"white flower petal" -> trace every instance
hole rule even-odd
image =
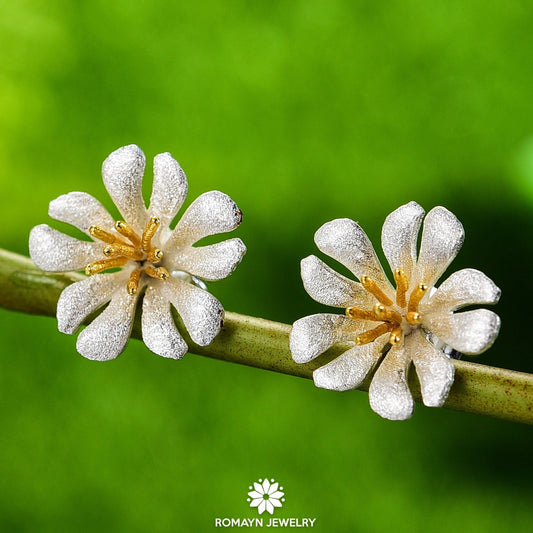
[[[266,500],[262,500],[258,507],[258,513],[261,514],[266,510]]]
[[[112,199],[127,223],[138,233],[142,233],[147,221],[147,213],[142,194],[142,180],[145,167],[145,156],[137,145],[129,145],[118,149],[110,154],[103,163],[102,172],[104,184]]]
[[[217,299],[207,291],[193,285],[172,277],[161,284],[161,289],[162,293],[174,306],[177,310],[192,340],[198,345],[203,346],[210,344],[219,332],[222,325],[224,313],[223,307]]]
[[[326,305],[345,308],[349,306],[353,306],[361,308],[370,308],[375,302],[374,297],[367,291],[363,287],[360,283],[349,279],[333,270],[316,256],[312,255],[301,261],[301,275],[305,289],[314,300]]]
[[[382,230],[382,247],[385,255],[393,272],[397,268],[402,268],[406,274],[409,280],[416,262],[417,252],[417,242],[419,230],[425,213],[422,207],[413,201],[400,207],[388,215],[384,223]]]
[[[195,276],[209,281],[213,281],[223,279],[229,276],[235,269],[242,259],[246,251],[244,243],[238,238],[234,238],[211,245],[199,247],[185,247],[169,257],[168,262],[173,265],[173,269],[182,270]]]
[[[347,341],[354,341],[357,334],[364,326],[363,321],[357,321],[344,315],[334,314],[316,314],[301,318],[294,323],[290,335],[290,349],[293,359],[298,363],[305,363],[315,358],[324,352],[335,343]]]
[[[416,278],[419,283],[424,283],[432,287],[458,253],[464,241],[464,230],[462,224],[450,211],[443,207],[437,206],[430,211],[424,221],[419,255],[416,270]]]
[[[89,235],[89,228],[93,225],[97,225],[107,231],[113,231],[114,227],[114,220],[100,202],[88,193],[80,192],[72,192],[63,195],[50,202],[49,207],[49,215],[56,220],[70,224],[76,227],[85,233]]]
[[[456,350],[467,355],[475,355],[483,352],[492,346],[498,334],[500,326],[500,319],[495,313],[486,309],[479,309],[475,310],[445,315],[440,315],[423,317],[423,325],[433,333],[441,340]]]
[[[438,288],[435,294],[425,303],[421,304],[420,311],[423,315],[427,314],[448,313],[469,305],[490,304],[495,304],[499,299],[501,292],[491,279],[481,272],[474,269],[464,269],[450,275]]]
[[[43,270],[56,272],[61,271],[69,271],[82,269],[90,262],[103,258],[103,247],[101,243],[79,241],[79,240],[64,234],[44,224],[35,227],[30,231],[29,244],[30,256],[36,265]]]
[[[170,224],[185,200],[187,195],[188,185],[186,176],[184,172],[177,161],[168,152],[159,154],[154,159],[154,176],[153,187],[149,210],[149,217],[156,216],[160,218],[162,228],[166,227]]]
[[[115,291],[120,290],[125,290],[128,274],[122,271],[114,273],[90,276],[83,280],[70,285],[63,290],[58,301],[57,310],[58,330],[64,333],[71,334],[78,329],[86,317],[106,303],[111,299]]]
[[[256,482],[254,482],[254,487],[257,492],[262,496],[264,493],[262,485]]]
[[[403,420],[408,418],[412,415],[414,403],[407,382],[407,375],[411,360],[408,356],[404,347],[400,344],[391,348],[378,368],[372,379],[369,391],[369,397],[371,408],[378,414],[384,418],[392,420]]]
[[[279,483],[277,482],[275,482],[271,484],[268,491],[268,494],[272,496],[277,491],[279,487]]]
[[[381,355],[381,351],[386,341],[386,337],[383,337],[383,343],[379,337],[374,342],[359,346],[354,346],[332,361],[314,371],[313,376],[314,382],[317,387],[333,390],[342,391],[350,390],[359,386],[379,359]]]
[[[435,407],[439,407],[443,405],[447,397],[454,380],[454,372],[455,368],[452,361],[448,357],[431,345],[419,331],[415,331],[406,338],[406,347],[414,363],[420,384],[423,401],[426,406]]]
[[[150,350],[158,355],[169,358],[179,359],[183,357],[188,349],[187,345],[178,331],[171,313],[169,300],[162,295],[158,287],[151,285],[147,289],[144,296],[142,318],[142,333],[143,341]]]
[[[284,492],[278,491],[276,491],[271,494],[270,493],[270,498],[273,503],[276,500],[278,500],[284,496]]]
[[[266,478],[265,478],[262,484],[262,487],[265,494],[268,494],[270,486],[270,483],[268,479]]]
[[[188,208],[172,233],[165,245],[165,250],[171,253],[179,248],[192,245],[204,237],[234,230],[242,222],[242,213],[237,206],[229,196],[219,191],[210,191],[199,196]]]
[[[262,494],[256,491],[250,491],[249,493],[248,491],[248,496],[254,499],[262,499]]]
[[[273,507],[277,507],[279,508],[283,506],[279,500],[280,499],[273,498],[271,497],[269,500]]]
[[[389,297],[394,296],[394,291],[383,271],[370,240],[359,225],[351,219],[344,218],[335,220],[325,223],[315,234],[315,242],[319,249],[345,266],[359,279],[364,275],[370,276]]]
[[[272,501],[266,500],[265,499],[266,505],[266,509],[268,513],[272,515],[274,511],[274,507],[271,502]]]
[[[250,506],[251,507],[258,507],[264,500],[262,496],[258,498],[251,501]]]
[[[88,359],[102,361],[114,359],[122,352],[128,342],[132,327],[138,295],[129,295],[125,286],[122,290],[116,291],[111,301],[106,309],[88,326],[80,334],[77,341],[77,349],[79,353]]]

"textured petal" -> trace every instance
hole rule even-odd
[[[258,513],[261,514],[266,510],[266,500],[264,500],[259,504],[258,509]]]
[[[103,180],[106,188],[112,199],[127,223],[140,234],[146,225],[147,214],[142,194],[142,180],[145,167],[145,156],[137,145],[128,145],[111,153],[104,162],[102,168]]]
[[[379,338],[374,342],[360,346],[355,346],[344,353],[329,363],[312,372],[315,386],[327,389],[341,391],[351,390],[359,386],[379,359],[381,355],[381,351],[387,340],[384,335],[382,343]]]
[[[407,382],[407,376],[411,360],[410,360],[404,347],[400,344],[390,349],[374,375],[369,390],[369,397],[371,408],[382,417],[392,420],[403,420],[409,418],[412,414],[414,403]]]
[[[345,266],[359,279],[364,275],[370,276],[390,298],[394,296],[393,289],[385,275],[370,241],[367,236],[358,224],[352,220],[345,218],[331,221],[324,224],[315,234],[315,242],[319,249]]]
[[[388,215],[384,223],[382,230],[382,248],[393,272],[396,268],[402,268],[409,280],[416,262],[418,233],[425,213],[422,207],[413,201],[400,207]]]
[[[433,333],[441,340],[456,350],[467,355],[475,355],[483,352],[492,346],[498,334],[500,326],[500,319],[494,312],[484,309],[476,309],[478,310],[469,311],[447,315],[436,315],[423,318],[423,325]]]
[[[154,175],[153,188],[149,210],[149,216],[158,216],[161,220],[161,227],[168,227],[182,205],[187,195],[188,188],[187,177],[177,161],[168,152],[159,154],[154,159]]]
[[[217,299],[208,292],[198,287],[175,278],[171,277],[165,282],[161,284],[161,290],[163,295],[174,305],[182,319],[185,326],[192,340],[198,345],[203,346],[210,344],[219,332],[222,325],[224,313],[223,307]]]
[[[266,500],[265,499],[266,505],[266,509],[268,513],[272,515],[274,511],[274,507],[271,502],[272,501]]]
[[[424,221],[420,251],[416,271],[416,278],[418,282],[432,286],[443,273],[458,253],[464,241],[464,230],[462,224],[450,211],[443,207],[437,206],[430,211]]]
[[[361,308],[371,308],[375,301],[374,297],[367,291],[363,287],[360,283],[349,279],[333,270],[316,256],[312,255],[301,261],[301,275],[305,289],[312,298],[320,303],[336,307],[344,307],[353,306]]]
[[[100,202],[88,193],[80,192],[72,192],[61,196],[49,203],[49,215],[56,220],[70,224],[76,227],[85,233],[89,235],[89,228],[93,225],[97,225],[108,231],[112,231],[114,227],[114,220]]]
[[[142,317],[142,333],[143,341],[150,350],[158,355],[169,358],[179,359],[183,357],[187,351],[188,347],[178,331],[171,313],[169,300],[162,295],[158,287],[151,285],[147,289],[144,297]]]
[[[101,274],[88,277],[65,288],[61,294],[57,306],[58,330],[64,333],[71,334],[77,330],[87,316],[109,301],[117,290],[126,290],[126,286],[128,274],[123,271],[110,274]]]
[[[103,248],[101,243],[80,241],[56,230],[45,224],[34,227],[31,231],[29,239],[29,249],[31,258],[38,267],[46,271],[69,271],[82,269],[90,262],[103,258]]]
[[[423,336],[419,330],[406,337],[406,349],[414,363],[420,384],[423,401],[426,406],[435,407],[439,407],[443,405],[446,399],[454,379],[454,372],[455,368],[452,361],[439,350],[432,346]]]
[[[495,304],[499,299],[501,292],[491,279],[481,272],[474,269],[464,269],[450,275],[438,288],[436,292],[427,303],[420,305],[420,311],[423,315],[427,314],[448,313],[469,305],[480,304]]]
[[[108,306],[95,320],[80,333],[77,342],[77,349],[79,353],[88,359],[102,361],[110,360],[116,358],[124,349],[131,333],[138,295],[131,295],[124,289],[116,292]]]
[[[171,253],[181,247],[192,245],[204,237],[221,233],[229,232],[238,227],[242,220],[242,213],[230,197],[219,191],[210,191],[199,196],[188,208],[172,233],[165,246],[165,250]]]
[[[315,358],[324,352],[335,343],[347,341],[354,341],[356,336],[364,327],[364,322],[355,320],[344,315],[334,314],[316,314],[301,318],[294,323],[290,335],[290,349],[293,359],[298,363],[305,363]]]
[[[229,276],[235,269],[242,259],[246,251],[244,243],[239,238],[235,238],[211,245],[199,247],[186,247],[174,255],[169,258],[168,262],[173,265],[174,269],[182,270],[200,278],[211,281],[223,279]]]

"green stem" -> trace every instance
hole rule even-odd
[[[206,347],[201,347],[193,343],[178,319],[178,325],[192,353],[300,377],[311,378],[313,370],[342,353],[347,346],[337,345],[313,362],[306,364],[297,364],[292,360],[289,349],[289,335],[291,326],[258,318],[227,312],[222,330],[212,344]],[[453,360],[456,371],[455,381],[445,404],[448,408],[520,422],[533,424],[533,375],[463,361]],[[0,250],[0,306],[11,310],[50,316],[55,315],[57,301],[62,290],[71,283],[84,277],[76,273],[59,274],[47,273],[40,270],[26,257]],[[409,380],[411,389],[416,400],[421,401],[420,389],[415,373],[411,371]],[[132,336],[140,339],[139,321],[137,317]],[[369,376],[359,389],[367,391],[371,377]]]

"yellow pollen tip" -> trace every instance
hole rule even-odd
[[[158,279],[163,281],[167,280],[170,276],[170,275],[167,270],[163,267],[154,267],[150,265],[148,265],[145,269],[146,274],[155,279]]]
[[[377,303],[374,307],[373,310],[376,317],[380,319],[384,317],[385,311],[385,306],[381,304]]]
[[[149,252],[151,247],[151,241],[157,230],[161,222],[160,218],[156,216],[152,216],[148,221],[142,235],[141,240],[141,247],[145,252]]]
[[[113,247],[110,245],[109,245],[104,248],[103,253],[106,257],[109,257],[113,255],[115,251]]]
[[[401,340],[401,336],[396,333],[391,333],[389,340],[389,341],[391,345],[395,345],[399,343]]]
[[[407,276],[402,268],[396,268],[394,271],[394,277],[396,285],[396,304],[403,308],[407,305],[406,297],[406,293],[408,289],[408,281]]]
[[[418,312],[418,306],[421,300],[422,300],[428,289],[428,285],[423,283],[419,283],[414,289],[411,294],[408,305],[408,313],[414,312]]]
[[[141,271],[139,270],[133,270],[130,275],[130,277],[127,284],[127,290],[128,294],[132,295],[136,294],[138,290],[141,273]]]
[[[391,306],[393,303],[391,299],[381,290],[374,280],[370,276],[366,275],[362,275],[360,278],[361,283],[365,289],[369,292],[382,304],[386,306]]]
[[[422,319],[422,317],[420,313],[416,312],[408,312],[406,316],[406,320],[412,325],[417,325],[421,323]]]

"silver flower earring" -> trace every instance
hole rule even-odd
[[[194,243],[207,236],[231,231],[241,224],[242,213],[228,195],[218,191],[205,192],[191,204],[173,230],[169,226],[186,198],[188,185],[185,173],[169,153],[158,154],[154,159],[154,180],[150,206],[146,209],[142,195],[142,182],[145,166],[145,155],[136,145],[129,145],[115,151],[104,161],[102,172],[105,186],[124,219],[116,222],[100,203],[88,193],[74,192],[62,196],[50,202],[49,213],[53,219],[71,224],[90,236],[92,241],[81,241],[61,233],[45,224],[34,227],[30,235],[30,255],[37,266],[46,271],[68,271],[84,269],[88,277],[67,287],[62,293],[57,306],[58,329],[67,334],[75,333],[87,316],[109,302],[105,310],[78,336],[77,349],[81,355],[93,360],[108,360],[117,357],[123,350],[129,339],[139,295],[145,290],[142,308],[142,337],[148,348],[160,356],[179,359],[187,352],[187,346],[177,329],[171,313],[171,305],[175,307],[193,341],[202,346],[210,344],[221,328],[224,311],[219,301],[207,291],[201,280],[215,281],[229,276],[240,262],[246,250],[242,240],[235,238],[207,246],[194,247]],[[120,268],[114,273],[102,272]]]
[[[317,386],[334,390],[346,390],[358,387],[370,371],[377,366],[368,392],[371,408],[382,417],[394,420],[410,418],[413,410],[413,401],[407,382],[407,375],[412,362],[419,378],[424,404],[430,406],[442,406],[454,380],[454,365],[442,348],[443,344],[465,354],[472,355],[482,353],[492,345],[499,332],[500,319],[493,311],[479,309],[455,313],[465,306],[496,303],[501,295],[497,286],[479,270],[465,269],[454,273],[435,290],[434,285],[458,253],[464,238],[464,230],[457,218],[444,207],[434,207],[424,219],[420,250],[417,257],[417,239],[425,211],[414,201],[393,211],[386,219],[382,231],[382,247],[393,273],[396,289],[387,279],[368,238],[359,225],[350,219],[337,219],[323,225],[315,234],[315,242],[320,250],[345,266],[358,278],[359,282],[347,278],[336,272],[315,256],[306,257],[301,264],[301,273],[305,289],[312,298],[323,304],[346,309],[344,314],[318,314],[304,317],[294,323],[290,338],[290,348],[294,360],[299,363],[309,362],[337,342],[348,342],[354,345],[336,359],[314,371],[313,377]]]

